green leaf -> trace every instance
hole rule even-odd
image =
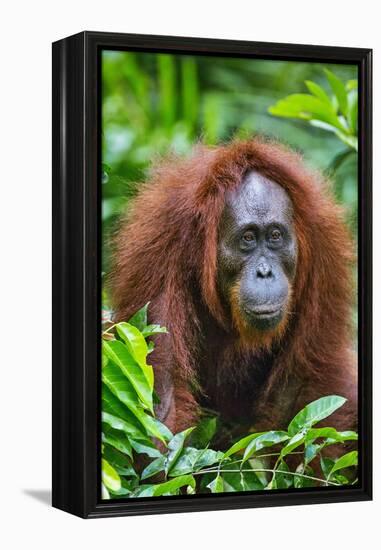
[[[142,333],[144,337],[145,338],[159,334],[164,333],[168,333],[166,327],[163,327],[159,325],[152,324],[147,326],[143,328]]]
[[[274,478],[272,481],[271,488],[274,489],[287,489],[293,485],[293,476],[286,474],[290,471],[287,463],[282,460],[279,464],[276,470]]]
[[[115,470],[119,475],[121,475],[133,477],[137,477],[137,474],[134,469],[132,463],[128,457],[109,445],[105,443],[103,452],[103,456],[107,461]],[[112,491],[115,492],[115,490]]]
[[[128,321],[129,324],[134,326],[135,327],[140,331],[144,330],[147,324],[147,314],[149,303],[149,302],[145,305],[132,316]]]
[[[177,434],[169,441],[168,446],[169,451],[166,460],[166,464],[165,468],[166,474],[168,474],[178,458],[181,453],[182,449],[183,449],[184,443],[189,434],[194,430],[194,427],[191,427]]]
[[[161,423],[154,418],[144,412],[143,408],[140,405],[135,391],[129,381],[124,375],[122,371],[114,363],[110,362],[102,371],[102,379],[111,391],[124,403],[150,435],[156,437],[165,443],[167,437],[169,440],[171,433]]]
[[[112,466],[104,459],[102,459],[102,481],[106,488],[112,491],[113,490],[118,491],[121,486],[121,482],[120,478],[118,474]]]
[[[316,444],[310,443],[308,444],[306,443],[304,455],[304,460],[306,465],[310,463],[317,455],[319,452],[324,446],[324,444]]]
[[[102,413],[102,421],[110,426],[116,430],[120,430],[125,432],[129,437],[133,437],[141,439],[145,439],[145,433],[136,428],[133,423],[127,422],[121,418],[113,415],[103,410]],[[135,421],[136,424],[136,418]]]
[[[290,439],[288,433],[283,431],[270,431],[261,435],[250,442],[246,449],[244,453],[242,464],[256,452],[266,447],[269,447],[282,442],[286,440]]]
[[[357,440],[358,436],[356,432],[350,431],[339,432],[333,428],[328,427],[324,428],[313,428],[309,429],[306,435],[306,443],[311,442],[318,438],[324,438],[333,440],[338,442],[342,442],[350,440]]]
[[[217,429],[217,417],[203,417],[196,427],[191,436],[191,444],[198,448],[203,448],[207,446],[215,434]]]
[[[304,120],[316,119],[327,123],[341,130],[345,130],[337,116],[332,106],[323,101],[319,98],[308,94],[292,94],[280,100],[273,106],[268,109],[271,114],[282,117],[297,118]]]
[[[208,466],[218,463],[223,457],[223,453],[208,449],[199,450],[192,447],[188,447],[183,450],[171,469],[168,475],[171,477],[182,475],[198,471]]]
[[[140,366],[136,362],[131,355],[126,345],[117,340],[111,341],[103,341],[103,348],[109,359],[117,365],[131,384],[135,390],[144,405],[153,413],[152,388]],[[109,364],[104,371],[111,366]]]
[[[211,493],[220,493],[224,492],[224,486],[223,479],[221,475],[217,475],[217,477],[206,486],[210,489]]]
[[[253,440],[264,434],[268,432],[259,432],[257,433],[251,434],[241,439],[232,445],[224,454],[224,458],[227,458],[233,454],[247,447],[248,444]]]
[[[104,483],[102,483],[101,485],[101,489],[102,497],[101,495],[102,500],[108,500],[110,499],[110,495]]]
[[[165,470],[165,456],[160,456],[151,462],[143,471],[141,475],[141,479],[143,480],[153,476]]]
[[[136,453],[141,454],[147,454],[150,458],[155,458],[163,456],[161,452],[148,440],[138,441],[139,440],[130,439],[130,442],[133,449],[134,449]]]
[[[347,114],[348,103],[347,100],[347,94],[344,83],[333,73],[329,69],[324,69],[326,75],[333,92],[337,99],[339,107],[342,113],[346,116]]]
[[[223,478],[224,484],[224,492],[232,492],[252,490],[259,490],[263,489],[263,484],[260,477],[263,473],[257,473],[253,471],[246,472],[240,471],[240,464],[227,462],[227,463],[221,465],[220,470],[220,474]],[[248,462],[244,469],[251,469],[251,463]],[[231,472],[231,470],[236,470],[236,472]],[[224,471],[229,469],[229,472]]]
[[[322,471],[326,479],[328,478],[331,470],[335,462],[334,460],[328,457],[321,457],[320,459],[320,463]]]
[[[123,322],[116,325],[116,329],[119,335],[125,342],[132,356],[143,371],[151,391],[152,392],[154,383],[152,366],[146,364],[146,359],[148,352],[147,344],[143,335],[137,328],[127,323]]]
[[[298,432],[291,438],[286,446],[282,448],[280,455],[282,457],[284,457],[291,453],[294,449],[303,444],[305,440],[305,436],[304,432]]]
[[[127,435],[140,439],[145,438],[146,432],[143,426],[132,412],[124,406],[122,402],[109,389],[104,382],[102,385],[102,414],[110,415],[110,420],[105,422],[114,428],[116,427],[111,425],[111,420],[119,426],[116,429],[125,431]]]
[[[338,459],[335,462],[330,471],[327,480],[331,477],[333,473],[341,469],[353,466],[357,466],[358,462],[358,452],[356,451],[352,451],[342,456]]]
[[[311,487],[315,486],[315,481],[301,476],[293,476],[294,478],[293,480],[295,489],[296,488],[300,488]],[[307,466],[302,463],[301,462],[296,469],[296,473],[304,474],[305,475],[314,476],[314,472],[311,467]]]
[[[124,479],[121,479],[121,488],[117,491],[112,491],[112,492],[113,497],[121,497],[129,495],[131,495],[133,489],[135,485],[133,487],[130,479],[128,482]]]
[[[323,88],[316,83],[312,81],[306,80],[305,83],[310,92],[324,102],[331,106],[331,102],[330,98]]]
[[[119,430],[115,430],[106,423],[103,428],[102,437],[102,441],[112,446],[132,459],[132,449],[129,441],[125,434]]]
[[[288,427],[288,432],[290,436],[294,436],[302,429],[308,429],[318,422],[329,416],[346,402],[345,398],[333,395],[331,396],[323,397],[310,403],[297,414],[290,423]]]
[[[152,496],[161,496],[167,494],[176,494],[181,487],[188,486],[195,488],[195,481],[192,475],[186,475],[184,476],[178,477],[164,483],[158,484],[153,487]],[[139,495],[142,496],[147,496],[145,495]]]

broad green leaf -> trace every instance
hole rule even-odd
[[[304,454],[304,458],[305,464],[309,464],[317,455],[322,448],[324,447],[324,443],[319,445],[320,444],[309,443],[308,445],[306,442]]]
[[[326,479],[327,479],[333,466],[335,462],[334,460],[328,457],[321,457],[320,459],[320,463],[322,471]]]
[[[103,483],[107,489],[113,491],[113,490],[118,491],[121,486],[121,482],[120,478],[118,474],[112,466],[104,459],[102,459],[102,479]]]
[[[135,313],[128,321],[129,324],[135,326],[139,331],[143,331],[145,328],[147,324],[147,312],[149,304],[149,301],[148,303]]]
[[[137,477],[137,474],[134,469],[132,463],[128,457],[117,450],[107,444],[104,447],[103,455],[105,459],[115,470],[119,475],[121,475],[133,477]]]
[[[134,449],[136,453],[141,454],[147,454],[150,458],[155,458],[163,456],[161,452],[148,440],[142,440],[144,441],[138,440],[130,439],[130,442],[133,449]]]
[[[319,98],[308,94],[292,94],[280,100],[273,106],[269,107],[269,112],[274,115],[283,117],[298,118],[305,120],[318,119],[340,129],[345,131],[332,106],[323,101]]]
[[[145,339],[141,332],[135,327],[127,323],[120,323],[116,325],[116,329],[119,335],[124,341],[133,358],[143,371],[151,391],[152,392],[154,383],[152,366],[146,364],[146,360],[148,349]]]
[[[101,484],[102,499],[104,500],[108,500],[110,499],[110,495],[104,483]]]
[[[154,418],[145,412],[138,401],[136,393],[129,381],[118,366],[111,362],[103,370],[102,375],[102,379],[107,386],[118,398],[123,404],[125,404],[150,435],[159,439],[165,443],[166,439],[170,439],[171,433],[163,425]]]
[[[302,429],[308,429],[318,422],[329,416],[346,402],[345,398],[333,395],[331,396],[323,397],[310,403],[297,414],[290,423],[288,427],[288,432],[290,436],[294,436]]]
[[[102,441],[112,446],[116,449],[123,453],[132,458],[132,449],[129,440],[124,433],[119,430],[115,430],[105,423],[103,428],[102,437]]]
[[[115,429],[123,430],[132,437],[143,439],[146,434],[145,429],[132,412],[128,409],[123,404],[109,389],[104,382],[102,385],[102,410],[103,412],[111,415],[115,421],[119,419],[125,422],[119,424],[120,427]],[[111,425],[109,421],[107,423]]]
[[[161,437],[161,439],[165,442],[167,442],[173,438],[173,434],[172,433],[167,426],[156,418],[151,418],[153,424],[151,425],[154,427],[155,433],[160,433]],[[150,430],[152,434],[152,429],[150,429]]]
[[[108,359],[108,358],[105,353],[102,352],[102,368],[107,366],[109,360]]]
[[[181,487],[188,486],[195,488],[195,481],[193,476],[189,475],[184,475],[186,476],[181,476],[173,479],[164,483],[156,485],[153,492],[153,496],[161,496],[165,494],[172,494],[178,491]]]
[[[118,366],[134,388],[144,405],[153,413],[152,387],[150,385],[142,369],[136,362],[131,355],[127,346],[118,340],[103,342],[103,348],[108,357]],[[109,364],[106,369],[110,366]]]
[[[210,489],[211,493],[220,493],[224,492],[224,486],[223,479],[221,475],[217,475],[214,480],[213,480],[206,486]]]
[[[251,434],[241,439],[232,445],[224,454],[224,458],[227,458],[233,454],[247,447],[247,446],[250,442],[263,434],[267,433],[265,432],[259,432],[257,433]]]
[[[165,470],[165,458],[164,456],[160,456],[151,462],[143,471],[141,475],[141,479],[143,480],[153,476]]]
[[[349,481],[347,477],[341,474],[335,474],[334,477],[335,481],[342,484],[343,485],[349,484]]]
[[[261,480],[258,476],[262,474],[252,471],[246,472],[240,471],[240,465],[236,463],[231,464],[229,463],[222,464],[220,468],[220,474],[223,478],[224,484],[224,492],[232,492],[252,490],[259,490],[263,489],[263,484]],[[250,461],[245,466],[245,470],[250,469]],[[236,470],[236,472],[231,472],[231,470]]]
[[[131,495],[133,488],[137,485],[131,486],[132,484],[130,480],[128,482],[124,479],[121,479],[121,488],[117,491],[112,491],[112,495],[115,497],[121,497],[129,495]]]
[[[247,447],[244,453],[242,464],[256,452],[266,447],[269,447],[280,443],[290,439],[288,433],[283,431],[270,431],[261,435],[250,442]]]
[[[332,475],[333,473],[341,469],[353,466],[357,466],[358,462],[358,452],[356,451],[352,451],[342,456],[336,460],[328,475],[328,480]]]
[[[141,331],[144,338],[146,338],[150,336],[153,336],[157,334],[166,333],[168,332],[166,328],[159,325],[151,324],[153,325],[148,325]]]
[[[293,485],[293,476],[286,474],[289,472],[289,468],[287,464],[282,460],[278,466],[271,486],[272,489],[287,489]]]
[[[304,432],[301,432],[297,433],[291,438],[286,446],[282,448],[280,455],[282,457],[284,457],[291,453],[293,450],[303,444],[305,440],[305,436]]]
[[[208,449],[199,450],[191,447],[186,447],[181,453],[169,472],[169,476],[173,477],[198,471],[204,468],[218,463],[223,457],[223,453]]]
[[[331,106],[331,102],[330,98],[323,88],[316,83],[312,81],[307,80],[305,83],[310,92],[324,102],[325,102]]]
[[[350,431],[339,432],[333,428],[328,427],[326,428],[313,428],[309,429],[306,435],[306,443],[311,442],[318,438],[324,438],[333,440],[338,442],[342,442],[350,440],[357,440],[358,436],[356,432]]]
[[[203,448],[208,445],[215,434],[217,429],[217,417],[203,417],[196,427],[191,436],[191,444],[198,448]]]
[[[333,92],[337,99],[341,111],[346,117],[347,113],[348,104],[347,99],[347,94],[344,83],[332,72],[328,69],[324,69],[326,75]]]
[[[177,434],[169,441],[168,446],[168,452],[166,460],[166,465],[165,469],[167,475],[173,466],[180,455],[184,445],[186,439],[194,429],[194,427],[191,427]]]
[[[146,437],[145,433],[135,427],[131,422],[127,422],[123,419],[117,416],[115,416],[103,410],[102,413],[102,422],[107,424],[114,429],[123,431],[130,437],[142,439]],[[136,418],[134,423],[138,423]]]

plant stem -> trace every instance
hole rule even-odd
[[[329,481],[323,479],[303,474],[292,472],[280,472],[284,475],[290,475],[304,478],[316,481],[323,483],[328,483],[329,485],[340,486],[342,484],[331,482],[327,482]],[[271,473],[275,476],[276,470],[270,469],[260,469],[255,468],[251,469],[231,470],[224,469],[221,473],[234,473],[245,472],[249,473],[256,472],[264,472]],[[219,473],[219,470],[213,469],[204,469],[206,470],[201,470],[197,472],[193,472],[192,475],[198,475],[208,473]]]

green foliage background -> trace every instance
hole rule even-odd
[[[290,94],[309,94],[308,82],[319,85],[337,103],[325,71],[327,69],[342,81],[353,83],[357,78],[357,66],[215,57],[108,51],[104,51],[102,63],[103,96],[102,101],[104,183],[103,188],[103,215],[105,236],[104,251],[104,271],[108,269],[108,248],[107,239],[126,201],[138,188],[139,183],[146,177],[152,162],[159,156],[171,150],[186,155],[197,140],[213,145],[238,136],[247,137],[258,132],[285,142],[303,153],[307,163],[313,167],[326,171],[332,178],[337,199],[347,207],[349,221],[355,237],[357,213],[357,152],[331,131],[308,123],[308,117],[290,117],[290,112],[276,115],[275,104]]]

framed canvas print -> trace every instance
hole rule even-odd
[[[362,500],[372,498],[371,451],[371,50],[334,47],[85,32],[53,43],[53,506],[83,517],[92,517]]]

